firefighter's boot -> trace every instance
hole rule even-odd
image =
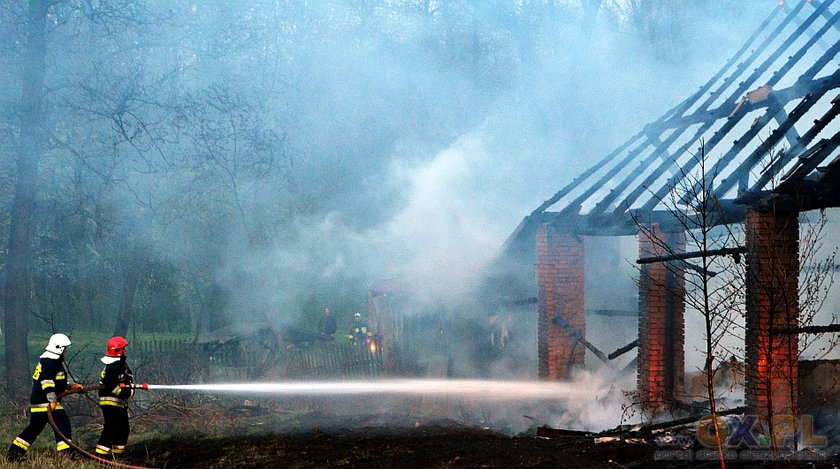
[[[125,453],[125,446],[123,445],[115,445],[112,447],[111,454],[112,458],[116,461],[118,461],[122,459],[124,459]]]
[[[7,454],[7,460],[10,462],[18,462],[26,460],[26,455],[27,451],[19,446],[12,443],[9,447]]]

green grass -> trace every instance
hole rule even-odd
[[[255,414],[240,409],[244,404],[243,397],[208,394],[191,395],[155,393],[150,392],[147,397],[175,407],[158,406],[155,402],[133,408],[139,413],[132,414],[131,423],[132,428],[128,446],[128,452],[134,456],[134,464],[155,466],[153,460],[143,464],[144,446],[158,447],[161,441],[184,439],[188,440],[262,435],[268,432],[283,431],[300,428],[301,422],[311,422],[313,415],[319,416],[321,411],[310,407],[305,399],[282,403],[271,397],[247,399],[263,413]],[[51,429],[46,428],[32,446],[28,460],[23,463],[7,463],[4,456],[9,444],[28,422],[28,413],[9,404],[0,390],[0,451],[0,468],[89,468],[106,467],[85,461],[68,461],[57,456],[54,450],[54,441]],[[101,417],[95,403],[79,396],[64,401],[73,422],[73,441],[88,451],[94,448],[102,426]]]
[[[97,462],[90,460],[72,460],[62,455],[58,455],[53,451],[41,451],[31,450],[26,461],[16,463],[12,463],[5,460],[5,448],[3,448],[4,453],[0,459],[0,469],[12,468],[25,469],[44,469],[67,468],[92,469],[103,468]]]
[[[55,450],[55,443],[52,429],[48,426],[35,441],[28,452],[26,461],[18,463],[11,463],[6,461],[6,454],[12,441],[28,424],[28,415],[25,411],[13,408],[8,402],[4,395],[0,394],[0,448],[0,469],[11,468],[41,469],[62,467],[85,468],[96,468],[101,467],[92,461],[80,461],[70,460],[67,456],[57,454]],[[98,425],[89,425],[78,428],[73,428],[73,441],[85,448],[92,448],[100,428]]]

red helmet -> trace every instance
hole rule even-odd
[[[110,339],[107,344],[107,356],[114,357],[122,357],[125,353],[125,349],[129,344],[127,340],[122,337],[118,336]]]

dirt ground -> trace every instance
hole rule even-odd
[[[545,438],[533,436],[508,436],[481,429],[435,426],[411,429],[371,428],[362,431],[338,432],[311,431],[294,435],[268,435],[243,438],[225,438],[210,440],[182,439],[151,442],[132,450],[132,461],[168,468],[456,468],[550,468],[565,467],[586,468],[625,467],[647,467],[653,451],[647,445],[614,443],[596,445],[592,438]]]
[[[132,420],[132,434],[125,460],[129,464],[167,469],[277,468],[670,468],[718,467],[716,455],[698,442],[696,420],[678,425],[624,425],[597,433],[549,428],[542,424],[538,413],[530,413],[531,425],[512,427],[494,424],[494,420],[473,407],[459,417],[452,406],[433,411],[439,402],[416,407],[406,399],[384,405],[372,413],[369,399],[343,400],[297,399],[252,401],[233,398],[208,402],[184,401],[179,407],[169,399],[170,407],[139,415]],[[820,426],[817,434],[829,436],[829,443],[819,448],[824,454],[797,455],[798,460],[772,464],[761,458],[743,458],[751,449],[738,448],[727,464],[728,468],[776,467],[783,468],[838,468],[840,425],[839,421],[834,427]],[[818,420],[835,421],[839,411],[833,407],[824,414],[815,414]],[[479,420],[466,417],[482,415]]]
[[[672,468],[718,467],[716,461],[685,460],[671,461],[655,460],[655,451],[660,448],[652,440],[632,435],[619,437],[547,430],[550,436],[527,434],[513,436],[497,433],[487,429],[453,424],[443,424],[403,428],[392,426],[369,426],[352,430],[332,429],[327,431],[319,429],[287,434],[273,434],[206,439],[189,437],[150,441],[133,446],[127,462],[166,469],[207,468]],[[730,461],[726,467],[838,467],[829,461],[789,463],[776,466],[768,463]],[[599,442],[600,437],[610,441]]]

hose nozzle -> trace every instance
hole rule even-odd
[[[148,390],[148,383],[132,384],[128,384],[122,383],[118,386],[122,389],[137,389]]]

